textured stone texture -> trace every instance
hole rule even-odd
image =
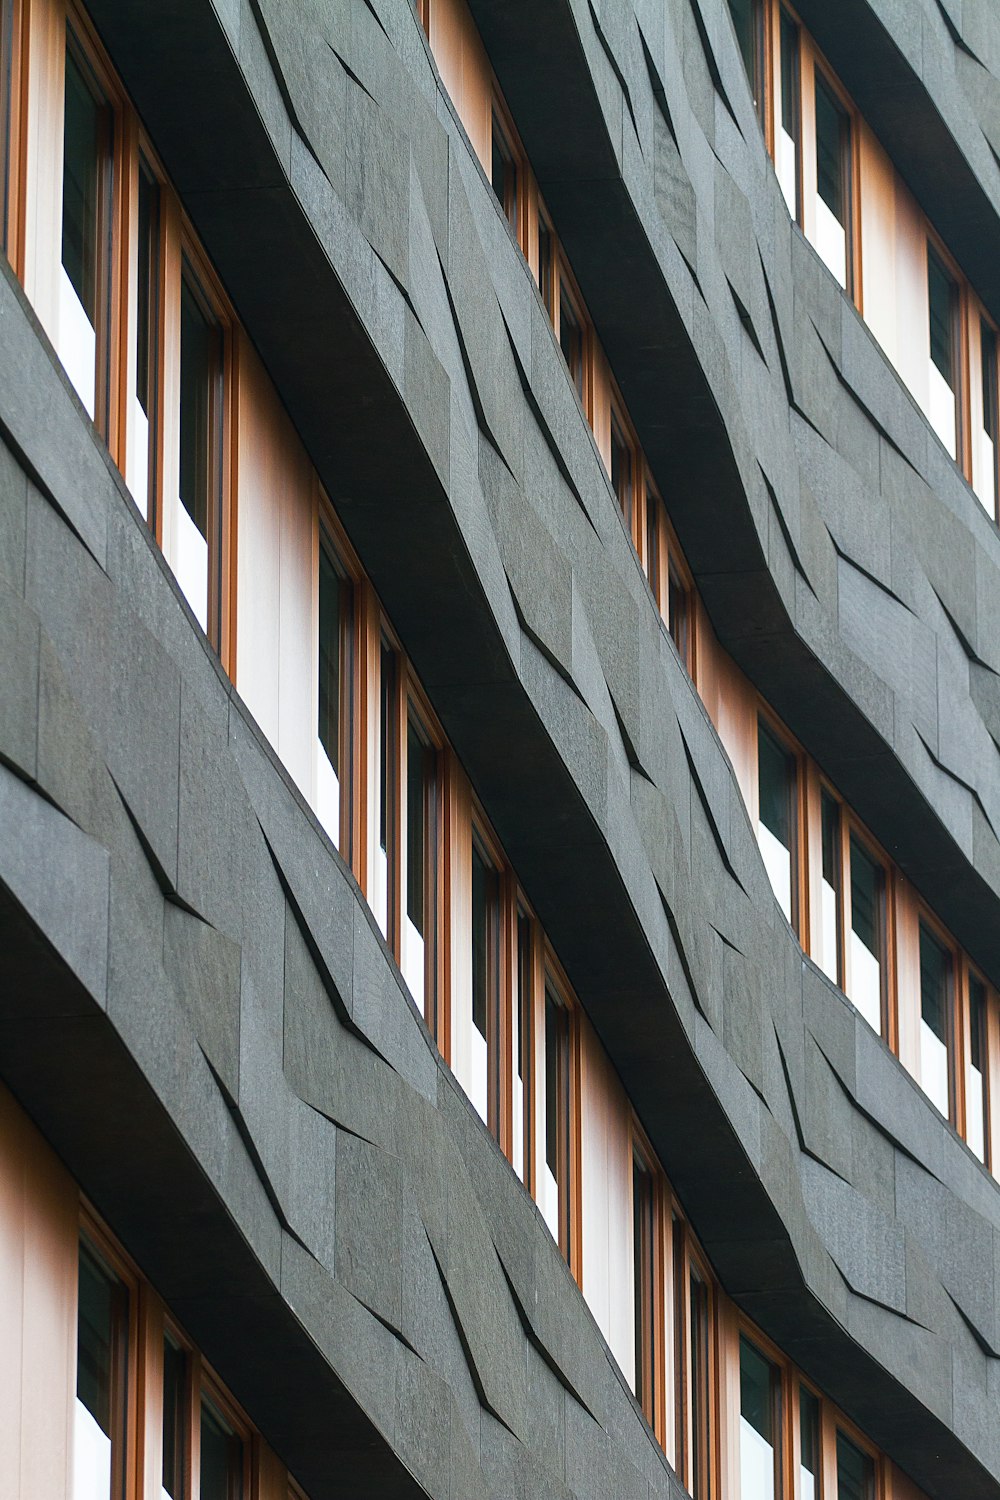
[[[530,277],[438,78],[408,0],[181,1],[136,20],[125,0],[91,0],[94,19],[727,1290],[934,1497],[1000,1495],[999,1192],[881,1044],[799,950],[774,905],[729,764],[657,618]],[[536,1212],[437,1057],[352,880],[192,629],[177,593],[5,267],[0,292],[0,1069],[307,1490],[321,1496],[675,1496],[679,1491]],[[756,124],[724,0],[471,0],[490,54],[720,637],[992,978],[1000,982],[1000,540],[864,327],[788,218]],[[804,0],[800,9],[995,313],[1000,313],[1000,32],[988,0]]]

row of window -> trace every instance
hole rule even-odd
[[[6,1091],[0,1089],[0,1186],[7,1216],[0,1226],[9,1273],[5,1303],[14,1337],[0,1361],[26,1346],[37,1352],[42,1380],[28,1391],[14,1387],[8,1417],[14,1449],[67,1431],[66,1489],[53,1481],[48,1491],[79,1500],[304,1500],[302,1493],[147,1279],[103,1223],[80,1199],[75,1185]],[[639,1127],[632,1123],[632,1175],[636,1359],[635,1390],[640,1406],[694,1500],[923,1500],[918,1491],[742,1316],[719,1288]],[[33,1278],[15,1274],[29,1245],[47,1247]],[[53,1336],[68,1316],[76,1326]]]
[[[667,514],[581,294],[496,81],[468,15],[446,0],[422,0],[417,10],[447,85],[465,122],[504,217],[531,270],[569,374],[598,447],[630,537],[663,618],[685,664],[691,669],[692,634],[689,617],[690,577]],[[478,74],[481,86],[477,91],[470,81]]]
[[[843,989],[866,1022],[902,1057],[935,1107],[953,1123],[982,1163],[991,1163],[990,1089],[987,1063],[992,1028],[997,1027],[998,1001],[996,993],[881,851],[817,767],[760,704],[757,718],[756,837],[778,903],[807,951],[833,982]]]
[[[55,320],[47,324],[69,374],[125,473],[136,504],[156,534],[195,613],[358,879],[421,1012],[468,1096],[530,1191],[581,1284],[588,1287],[583,1156],[591,1103],[583,1097],[582,1075],[600,1049],[377,601],[279,407],[83,14],[62,0],[41,0],[32,9],[32,44],[23,76],[34,103],[29,130],[23,96],[10,121],[21,134],[26,176],[13,194],[15,231],[7,243],[28,289]],[[683,1224],[648,1150],[640,1146],[622,1173],[634,1218],[617,1228],[639,1257],[626,1271],[636,1318],[627,1338],[614,1329],[623,1369],[631,1367],[643,1403],[698,1495],[714,1495],[721,1457],[707,1393],[719,1370],[712,1284]],[[624,414],[608,406],[608,469],[640,555],[682,565]],[[668,1436],[665,1344],[669,1301],[660,1272],[666,1239],[686,1246],[682,1272],[671,1249],[674,1307],[673,1415]],[[683,602],[666,606],[675,640],[693,661],[690,599],[679,582]],[[263,621],[266,645],[236,654],[236,637],[250,638],[264,596],[282,617]],[[60,140],[60,179],[41,149]],[[551,238],[554,273],[569,285],[557,243]],[[237,499],[240,511],[239,557],[233,542]],[[270,586],[275,553],[286,571]],[[279,636],[282,649],[273,664],[264,659]],[[271,547],[271,525],[280,529],[281,547]],[[556,334],[564,332],[555,291]],[[651,507],[664,528],[649,528]]]
[[[997,327],[909,193],[791,7],[782,0],[729,0],[731,15],[758,112],[789,212],[866,320],[992,518],[1000,518],[1000,418]]]
[[[807,951],[903,1058],[937,1108],[954,1124],[983,1163],[990,1162],[988,1020],[996,1004],[994,993],[925,908],[919,908],[914,934],[897,907],[892,868],[814,767],[805,778],[803,757],[762,712],[757,738],[757,831],[761,852],[779,903]],[[853,288],[855,214],[852,205],[854,123],[843,93],[788,7],[765,0],[731,0],[732,15],[763,120],[774,103],[774,159],[790,207],[844,287]],[[585,411],[599,435],[602,420],[593,396],[600,383],[600,347],[487,60],[481,58],[482,88],[489,98],[490,175],[494,193],[533,271]],[[697,606],[694,586],[621,399],[609,376],[606,383],[607,467],[623,518],[675,643],[697,683],[702,676],[694,651]],[[956,286],[939,253],[928,247],[931,366],[954,387]],[[446,0],[425,0],[421,20],[447,62],[449,35],[459,29],[455,6]],[[919,1021],[911,1038],[899,1015],[919,996]],[[920,959],[911,972],[901,951],[911,939]],[[467,67],[460,96],[472,121]],[[983,345],[995,368],[996,344],[983,332]],[[804,139],[815,144],[815,160],[801,149]],[[803,124],[803,101],[808,101],[808,129]]]

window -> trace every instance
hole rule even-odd
[[[406,754],[405,912],[401,969],[416,1003],[433,1030],[436,1021],[437,841],[437,753],[415,704],[410,700],[407,717]]]
[[[469,1093],[474,1107],[493,1132],[497,1135],[499,1114],[498,1037],[500,965],[500,873],[474,835],[472,847],[472,936],[471,1037],[472,1049]]]
[[[200,1500],[242,1500],[244,1455],[242,1441],[222,1416],[213,1401],[203,1395],[201,1403],[200,1424]]]
[[[518,227],[518,169],[508,135],[498,113],[494,107],[491,125],[492,146],[491,151],[491,180],[494,193],[511,228],[517,237]]]
[[[530,1190],[531,1184],[530,1164],[532,1159],[531,1112],[532,1079],[531,1060],[533,1030],[533,979],[534,949],[531,918],[519,905],[516,918],[516,989],[512,1005],[512,1106],[511,1159],[514,1170]]]
[[[89,415],[105,431],[108,412],[108,364],[109,304],[111,290],[110,237],[114,126],[113,113],[76,38],[68,30],[65,63],[61,255],[56,349],[67,373]]]
[[[82,1240],[79,1250],[77,1380],[73,1435],[73,1500],[120,1500],[124,1495],[126,1472],[125,1456],[127,1357],[129,1330],[129,1295],[126,1286],[91,1245]]]
[[[927,244],[929,328],[928,401],[928,419],[952,458],[958,458],[958,375],[956,354],[957,344],[958,287],[933,247]]]
[[[541,1128],[544,1145],[544,1164],[538,1199],[542,1215],[568,1261],[575,1254],[570,1207],[571,1199],[571,1164],[573,1117],[570,1060],[570,1018],[568,1009],[549,980],[545,988],[545,1010],[543,1064],[544,1072],[544,1121]]]
[[[799,1394],[799,1488],[800,1500],[820,1500],[821,1441],[820,1405],[818,1397],[800,1385]]]
[[[875,1032],[882,1033],[885,989],[885,872],[853,835],[850,841],[851,912],[849,998]]]
[[[971,1149],[985,1165],[988,1161],[989,1121],[987,1070],[987,991],[984,982],[970,970],[968,982],[969,1026],[969,1045],[966,1090],[966,1139]]]
[[[14,16],[13,0],[0,0],[0,250],[12,254],[12,238],[10,218],[13,166]]]
[[[430,0],[413,0],[414,8],[419,22],[426,35],[430,38]]]
[[[658,1394],[656,1382],[658,1363],[656,1220],[656,1198],[653,1174],[642,1156],[637,1150],[633,1155],[632,1197],[633,1203],[633,1247],[635,1350],[635,1395],[650,1425],[656,1426]]]
[[[763,721],[758,720],[758,776],[759,810],[757,834],[763,861],[778,903],[790,925],[796,926],[795,829],[796,759],[777,739]]]
[[[729,7],[740,51],[750,86],[754,104],[759,116],[763,121],[765,103],[763,58],[764,54],[763,7],[760,0],[729,0]]]
[[[800,222],[800,159],[801,123],[799,27],[783,6],[780,12],[779,40],[781,105],[775,144],[776,172],[791,218]]]
[[[315,751],[315,807],[318,818],[336,846],[349,858],[350,830],[352,738],[353,590],[324,531],[320,530],[318,602],[318,721]]]
[[[1000,497],[1000,485],[998,481],[998,464],[1000,460],[1000,409],[998,405],[997,336],[993,326],[981,318],[980,324],[981,379],[982,399],[982,421],[979,433],[978,453],[974,455],[975,463],[975,490],[990,517],[997,519],[997,504]]]
[[[839,803],[824,789],[820,794],[821,812],[821,921],[820,928],[821,950],[817,957],[821,967],[834,984],[841,984],[841,828]]]
[[[129,405],[126,452],[126,481],[133,499],[146,522],[155,526],[157,398],[159,381],[160,231],[160,186],[150,168],[141,158],[138,167],[134,246],[136,258],[136,298],[132,332],[132,359],[134,371],[134,384]]]
[[[850,1440],[842,1431],[838,1430],[836,1440],[837,1500],[875,1500],[875,1469],[873,1460]]]
[[[712,1398],[711,1373],[711,1304],[708,1282],[693,1264],[689,1274],[690,1356],[690,1391],[691,1493],[694,1500],[708,1500],[712,1492],[711,1474]]]
[[[548,311],[550,319],[554,321],[554,257],[553,234],[551,229],[540,212],[538,222],[538,283],[543,303]]]
[[[951,1011],[952,963],[951,955],[921,921],[919,931],[920,990],[920,1030],[919,1061],[921,1086],[943,1116],[950,1117],[951,1065]]]
[[[379,658],[378,800],[377,833],[371,891],[369,899],[383,935],[391,947],[395,946],[396,874],[395,839],[394,835],[397,799],[398,752],[397,745],[397,657],[384,635],[381,639]]]
[[[629,535],[633,536],[634,518],[634,460],[632,447],[625,435],[621,422],[612,411],[610,448],[611,460],[611,484],[618,501]]]
[[[582,402],[584,399],[584,341],[582,321],[575,309],[571,295],[564,280],[560,280],[559,301],[559,341],[571,378]]]
[[[740,1500],[775,1500],[781,1487],[780,1419],[781,1373],[746,1336],[741,1335],[739,1343],[740,1378]]]
[[[686,1474],[686,1463],[689,1446],[687,1435],[687,1326],[685,1292],[686,1277],[682,1222],[675,1211],[671,1213],[672,1306],[674,1399],[673,1423],[674,1427],[674,1465],[677,1473],[683,1480]]]
[[[162,1493],[172,1500],[185,1500],[186,1444],[188,1395],[187,1353],[168,1333],[164,1338],[163,1349],[162,1463],[161,1478]]]
[[[685,665],[689,665],[689,591],[682,578],[675,562],[671,559],[668,568],[668,630]]]
[[[205,293],[187,264],[181,279],[179,430],[179,503],[175,508],[175,530],[171,560],[179,583],[199,623],[217,649],[221,638],[222,602],[223,376],[223,329]]]
[[[815,223],[815,246],[824,262],[845,290],[852,291],[850,245],[851,215],[851,170],[850,166],[851,126],[849,118],[822,72],[817,68],[815,73],[816,179]]]

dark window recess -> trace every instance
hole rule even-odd
[[[815,75],[816,140],[817,162],[817,192],[838,221],[846,230],[848,222],[847,207],[849,199],[848,189],[850,121],[818,69]]]
[[[818,1398],[810,1392],[800,1387],[799,1403],[800,1415],[800,1467],[803,1476],[809,1476],[813,1482],[810,1488],[803,1480],[802,1486],[803,1494],[811,1494],[818,1499],[816,1482],[819,1476],[820,1454],[820,1412]]]
[[[538,228],[539,246],[539,287],[543,302],[551,319],[553,315],[554,301],[554,263],[552,231],[541,216],[539,216]]]
[[[837,1500],[874,1500],[874,1464],[871,1458],[863,1452],[842,1433],[838,1430],[836,1444],[837,1482]]]
[[[795,760],[761,723],[758,729],[759,776],[759,809],[760,821],[789,852],[792,848],[792,798],[795,776]]]
[[[390,854],[390,827],[392,812],[392,790],[395,780],[395,656],[383,639],[380,650],[380,729],[379,788],[379,833],[380,847],[388,858]],[[387,886],[391,892],[391,871]]]
[[[583,399],[584,385],[583,331],[582,325],[574,310],[570,294],[564,282],[560,282],[560,327],[559,340],[571,377],[579,395]]]
[[[763,46],[763,13],[760,0],[729,0],[729,6],[740,51],[749,82],[754,103],[759,115],[763,115],[763,70],[762,66]]]
[[[222,333],[218,323],[208,316],[197,294],[186,276],[182,278],[181,299],[180,454],[180,499],[202,536],[208,541],[210,524],[218,493],[220,455],[217,428],[221,402],[219,389],[222,367]]]
[[[997,336],[992,327],[981,321],[981,349],[983,404],[983,428],[994,445],[995,460],[1000,457],[997,453],[998,428],[1000,428],[1000,416],[998,410],[997,355]]]
[[[773,1479],[777,1480],[779,1468],[777,1415],[780,1397],[780,1378],[776,1369],[747,1338],[740,1335],[740,1369],[741,1417],[773,1451]]]
[[[429,856],[428,839],[434,783],[434,751],[424,738],[411,717],[407,726],[407,915],[421,937],[426,937],[427,895]]]
[[[928,289],[930,332],[930,353],[933,362],[951,389],[955,389],[954,349],[955,335],[955,318],[957,303],[957,289],[953,280],[932,247],[928,244]]]
[[[93,328],[97,328],[107,252],[102,225],[105,216],[102,198],[109,185],[111,110],[92,88],[73,45],[66,50],[62,224],[62,263]]]
[[[517,916],[517,967],[518,985],[516,1062],[517,1078],[522,1090],[521,1103],[522,1128],[521,1171],[524,1181],[528,1183],[530,1158],[531,1080],[532,988],[532,947],[530,918],[519,908]]]
[[[616,418],[612,415],[611,426],[611,482],[627,527],[631,535],[633,519],[634,469],[633,452]]]
[[[799,43],[799,27],[787,12],[782,8],[780,26],[781,85],[782,98],[781,105],[782,128],[797,145],[800,138]]]
[[[948,1045],[948,1023],[950,972],[951,967],[949,954],[921,923],[920,932],[920,960],[921,1012],[922,1020],[941,1044]]]
[[[852,930],[868,950],[881,964],[882,950],[882,913],[884,880],[882,867],[873,860],[856,840],[851,838],[851,888]]]
[[[652,1423],[655,1412],[655,1338],[654,1319],[655,1297],[654,1200],[652,1176],[642,1160],[633,1157],[633,1249],[634,1271],[635,1359],[635,1394],[648,1420]]]
[[[646,573],[654,598],[661,607],[661,568],[658,512],[660,503],[647,485],[646,526]]]
[[[126,1354],[128,1331],[128,1294],[125,1287],[86,1245],[81,1244],[79,1253],[78,1286],[77,1400],[86,1410],[108,1442],[110,1453],[110,1477],[109,1500],[121,1500],[125,1483],[124,1447],[126,1378]]]
[[[569,1018],[565,1008],[546,986],[545,996],[545,1043],[546,1163],[558,1187],[559,1203],[559,1241],[568,1260],[571,1252],[571,1224],[568,1209],[570,1118],[569,1043]]]
[[[200,1486],[201,1500],[243,1500],[243,1445],[239,1438],[222,1418],[209,1401],[202,1399],[201,1411],[200,1438],[201,1445]]]
[[[494,192],[506,218],[512,229],[516,232],[518,205],[518,178],[517,165],[499,116],[494,110],[492,117],[492,150],[491,179]]]
[[[677,570],[671,562],[668,572],[668,629],[682,659],[687,664],[689,632],[689,595]]]
[[[711,1423],[710,1309],[708,1286],[693,1269],[690,1278],[690,1337],[692,1452],[692,1493],[695,1500],[707,1500],[710,1484]]]
[[[156,332],[158,319],[159,251],[159,185],[141,162],[138,177],[137,227],[138,231],[138,266],[136,332],[136,395],[147,418],[151,419],[156,391]]]
[[[162,1476],[162,1490],[173,1500],[185,1500],[185,1447],[187,1382],[186,1377],[186,1353],[168,1337],[164,1338],[163,1357]]]
[[[499,919],[499,873],[481,854],[474,842],[472,852],[472,1017],[474,1025],[489,1045],[490,1083],[496,1061],[491,1034],[495,1026],[496,1001],[499,977],[498,969],[499,955],[498,931]]]
[[[342,621],[346,608],[347,585],[338,572],[325,545],[321,545],[319,568],[319,714],[318,731],[320,740],[333,769],[339,778],[341,774]]]

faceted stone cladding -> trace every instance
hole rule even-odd
[[[176,0],[167,7],[92,0],[91,14],[727,1291],[932,1496],[1000,1496],[1000,1196],[994,1183],[795,941],[774,903],[729,762],[655,611],[533,282],[443,88],[408,0]],[[435,1051],[354,883],[218,668],[5,266],[0,286],[0,1071],[311,1496],[651,1498],[681,1493],[545,1228]],[[988,974],[1000,978],[1000,538],[855,312],[789,219],[768,160],[723,0],[471,0],[474,14],[719,637]],[[809,0],[798,9],[1000,318],[1000,26],[991,0]]]

